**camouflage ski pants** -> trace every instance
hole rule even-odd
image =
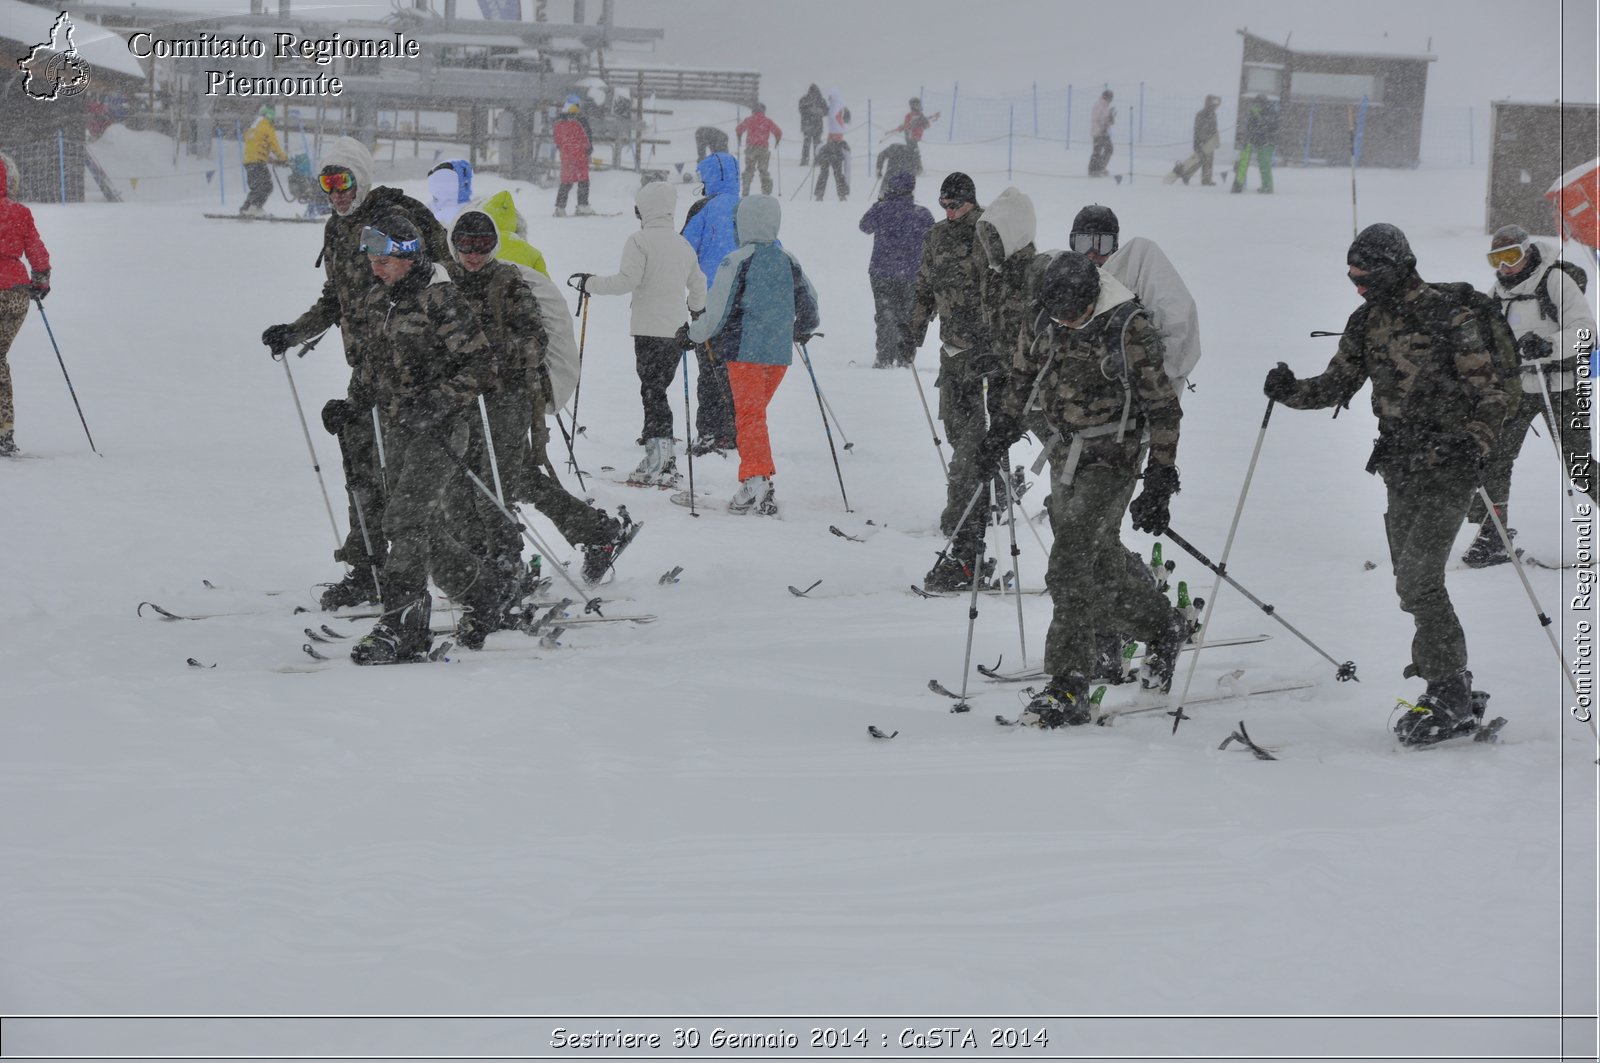
[[[381,573],[387,556],[387,546],[384,534],[385,495],[373,417],[372,396],[352,379],[347,398],[357,415],[339,431],[338,436],[348,498],[348,532],[344,543],[335,553],[335,558],[363,572],[375,564]]]
[[[1132,455],[1125,466],[1098,463],[1077,468],[1069,490],[1054,492],[1053,507],[1057,534],[1051,548],[1045,582],[1054,607],[1045,645],[1044,669],[1053,676],[1094,674],[1098,633],[1116,633],[1148,642],[1165,628],[1174,608],[1149,577],[1140,560],[1120,541],[1120,526],[1138,481]]]
[[[535,410],[524,395],[514,392],[494,392],[485,397],[495,444],[495,454],[508,503],[527,502],[552,521],[565,539],[574,544],[596,543],[606,538],[611,530],[607,515],[566,491],[559,481],[540,467],[542,462],[528,442]],[[520,557],[522,539],[520,533],[482,492],[465,481],[490,546],[490,557]],[[487,457],[481,453],[481,430],[475,430],[468,461],[486,484],[493,489]]]
[[[1503,522],[1509,527],[1509,499],[1513,467],[1527,436],[1529,426],[1537,419],[1541,419],[1552,436],[1560,441],[1565,476],[1594,501],[1597,497],[1595,479],[1588,458],[1590,447],[1588,413],[1577,408],[1575,392],[1570,391],[1551,391],[1550,398],[1560,424],[1558,428],[1551,428],[1542,393],[1522,394],[1520,404],[1511,411],[1504,424],[1482,472],[1482,485],[1495,503]],[[1468,523],[1481,524],[1488,518],[1481,500],[1474,491],[1467,516]]]
[[[975,492],[987,484],[992,470],[980,470],[976,458],[987,430],[982,375],[972,370],[975,350],[942,357],[940,371],[935,385],[939,392],[938,415],[944,427],[944,437],[952,450],[947,479],[947,500],[940,519],[940,531],[948,537],[955,533],[952,555],[968,564],[982,547],[989,514],[989,499],[982,496],[967,514]],[[991,388],[997,399],[998,390]]]
[[[8,361],[9,350],[27,314],[30,298],[25,288],[0,291],[0,435],[11,433],[14,428],[14,411],[12,383]]]
[[[1411,650],[1412,672],[1430,681],[1447,678],[1467,666],[1465,636],[1445,586],[1445,569],[1458,531],[1467,512],[1474,477],[1471,470],[1443,467],[1386,478],[1387,506],[1384,518],[1396,588],[1402,610],[1412,616],[1415,629]]]

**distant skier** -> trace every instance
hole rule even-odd
[[[0,458],[18,454],[14,438],[14,408],[12,383],[8,361],[9,349],[26,316],[30,300],[44,300],[51,288],[51,267],[49,254],[37,230],[31,210],[13,198],[21,191],[21,175],[10,158],[0,153]]]
[[[1246,187],[1249,165],[1253,153],[1256,159],[1260,178],[1259,193],[1271,194],[1273,189],[1272,159],[1279,127],[1279,112],[1277,106],[1264,94],[1259,94],[1250,101],[1244,121],[1244,141],[1236,166],[1231,193],[1242,193]]]
[[[708,289],[714,284],[720,264],[727,255],[737,249],[741,241],[736,230],[736,212],[740,197],[740,175],[737,161],[725,151],[707,156],[696,168],[706,195],[690,207],[681,234],[695,251]],[[698,359],[696,428],[698,437],[691,445],[692,454],[723,452],[737,447],[733,401],[725,364],[718,355],[715,345],[699,344]]]
[[[842,202],[848,198],[849,190],[850,149],[845,137],[851,117],[849,110],[843,104],[841,95],[836,91],[830,91],[828,98],[828,112],[826,122],[826,140],[817,153],[817,176],[814,191],[815,199],[820,202],[824,199],[830,171],[833,175],[838,199]]]
[[[924,114],[921,98],[911,98],[908,103],[909,109],[901,124],[885,133],[885,138],[896,133],[903,133],[906,145],[913,147],[918,146],[924,134],[939,117],[942,113],[936,113],[931,116]]]
[[[697,316],[705,309],[707,286],[694,250],[683,236],[672,229],[678,190],[664,181],[643,185],[634,195],[641,228],[625,242],[618,272],[611,275],[574,274],[579,290],[594,295],[632,294],[630,323],[643,408],[643,426],[640,437],[647,451],[642,461],[627,478],[629,483],[673,486],[678,480],[671,404],[666,393],[680,363],[683,346],[680,340],[690,314]]]
[[[1109,89],[1105,89],[1091,109],[1091,123],[1092,148],[1088,169],[1088,177],[1109,177],[1108,164],[1114,150],[1111,131],[1116,118],[1116,108],[1111,105],[1115,94]]]
[[[1394,225],[1379,223],[1364,228],[1347,250],[1348,278],[1364,301],[1347,322],[1335,354],[1322,374],[1301,380],[1282,361],[1265,375],[1264,392],[1270,399],[1296,410],[1344,406],[1370,381],[1379,434],[1366,468],[1383,479],[1388,499],[1384,520],[1400,607],[1412,616],[1415,631],[1405,675],[1423,677],[1427,689],[1394,725],[1401,744],[1428,744],[1476,726],[1465,635],[1445,585],[1445,565],[1477,482],[1479,465],[1492,454],[1512,401],[1473,309],[1421,280],[1407,237]]]
[[[824,131],[825,118],[828,113],[828,101],[818,86],[814,83],[809,86],[807,93],[799,101],[800,124],[803,139],[800,165],[805,166],[809,165],[813,157],[812,153],[820,148]]]
[[[914,201],[916,174],[900,170],[887,176],[881,199],[866,211],[859,223],[860,230],[874,237],[868,274],[875,310],[876,342],[875,368],[888,368],[913,365],[911,322],[917,273],[921,262],[925,238],[935,222],[930,211]]]
[[[277,138],[274,125],[275,110],[272,105],[263,105],[245,136],[243,158],[248,194],[239,212],[241,216],[254,217],[265,216],[264,206],[274,186],[269,165],[275,162],[287,163],[288,159]]]
[[[426,175],[430,201],[429,205],[440,224],[447,226],[473,197],[473,169],[471,163],[464,159],[451,159],[439,163]]]
[[[749,195],[753,179],[759,169],[763,194],[771,195],[773,188],[773,182],[769,167],[771,154],[782,141],[783,131],[767,116],[765,104],[757,103],[750,116],[738,124],[735,130],[737,136],[745,145],[742,195]]]
[[[707,312],[689,325],[689,337],[697,342],[714,343],[724,354],[736,412],[740,459],[740,486],[728,505],[730,512],[776,515],[778,508],[772,478],[775,472],[766,420],[766,409],[793,358],[793,345],[806,343],[820,325],[816,293],[797,260],[776,244],[781,218],[780,201],[768,196],[755,196],[738,202],[737,223],[741,246],[722,261],[707,300]]]
[[[729,150],[729,139],[726,131],[714,126],[700,126],[695,131],[695,138],[697,153],[697,163],[702,160],[708,155],[717,152],[725,152]]]
[[[565,217],[569,192],[573,185],[577,185],[577,203],[574,213],[580,216],[594,214],[589,204],[591,139],[586,128],[579,118],[579,102],[574,98],[569,97],[561,116],[554,124],[552,135],[560,156],[560,180],[554,212],[555,217]]]
[[[1217,111],[1222,99],[1214,95],[1208,95],[1202,108],[1196,113],[1193,124],[1192,155],[1176,164],[1172,173],[1167,179],[1168,183],[1175,179],[1181,179],[1186,186],[1197,171],[1201,176],[1203,186],[1215,185],[1214,174],[1215,153],[1219,145],[1218,134]]]
[[[919,153],[915,147],[899,144],[891,144],[879,153],[876,168],[878,177],[886,178],[897,173],[908,173],[918,177],[922,174],[922,165]]]

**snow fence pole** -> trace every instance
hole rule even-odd
[[[822,417],[846,512],[854,512],[849,505],[844,484],[827,412],[805,343],[796,343],[808,372],[819,402],[819,413]]]
[[[1508,532],[1485,489],[1481,486],[1476,489],[1514,566],[1525,592],[1534,608],[1540,624],[1561,664],[1563,675],[1574,694],[1576,701],[1572,712],[1575,717],[1590,726],[1592,737],[1597,735],[1592,710],[1585,707],[1586,716],[1576,716],[1580,706],[1584,705],[1585,695],[1580,691],[1572,670],[1563,656],[1558,642],[1552,629],[1552,620],[1543,610],[1527,578],[1521,559],[1513,549]]]
[[[913,360],[906,363],[913,377],[936,450],[942,473],[948,478],[948,464],[944,458],[942,450],[942,441],[939,437],[931,412],[920,377]]]
[[[1338,662],[1277,613],[1275,606],[1263,602],[1239,583],[1220,566],[1212,561],[1173,529],[1169,527],[1164,534],[1172,541],[1242,594],[1266,614],[1274,619],[1317,653],[1336,666],[1336,679],[1340,681],[1359,680],[1356,674],[1356,666],[1353,661]]]
[[[94,444],[85,419],[83,412],[60,351],[42,304],[42,298],[35,292],[32,297],[47,331],[52,347],[57,358],[82,425],[92,451],[101,456]]]
[[[1255,471],[1275,400],[1269,399],[1252,453],[1225,544],[1217,570],[1217,577],[1207,598],[1205,610],[1194,643],[1194,651],[1191,656],[1178,702],[1178,711],[1174,715],[1174,731],[1184,717],[1182,713],[1183,704],[1188,697],[1200,654],[1204,648],[1210,617],[1219,593],[1222,579],[1233,544],[1247,494]]]

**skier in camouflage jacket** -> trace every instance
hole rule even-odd
[[[1464,634],[1445,586],[1444,567],[1478,479],[1480,465],[1490,454],[1513,400],[1473,310],[1424,283],[1415,271],[1416,260],[1403,233],[1393,225],[1378,222],[1360,232],[1347,253],[1349,276],[1365,303],[1350,316],[1336,353],[1322,374],[1299,381],[1284,362],[1268,373],[1263,390],[1270,399],[1298,410],[1345,406],[1370,379],[1372,408],[1378,420],[1378,437],[1367,468],[1384,479],[1388,501],[1385,524],[1401,610],[1412,615],[1415,631],[1405,675],[1426,679],[1427,691],[1397,720],[1396,735],[1405,744],[1426,744],[1472,725],[1471,677]]]
[[[270,326],[263,334],[263,341],[275,354],[313,338],[338,324],[351,374],[346,398],[329,401],[322,413],[324,427],[339,439],[347,489],[351,499],[347,538],[334,557],[354,567],[341,583],[335,584],[322,597],[322,608],[330,609],[377,600],[371,572],[382,572],[387,550],[378,531],[383,521],[384,498],[370,410],[374,400],[370,371],[363,350],[371,328],[362,318],[361,306],[367,295],[382,288],[360,247],[361,231],[376,220],[399,212],[421,230],[428,252],[435,262],[451,262],[445,232],[427,206],[391,187],[372,187],[373,158],[367,148],[354,138],[340,137],[325,152],[319,179],[335,188],[324,188],[333,210],[325,226],[319,263],[325,271],[325,282],[318,300],[294,322]]]

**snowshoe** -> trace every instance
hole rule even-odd
[[[1470,568],[1485,568],[1510,562],[1511,557],[1499,535],[1492,520],[1486,520],[1480,527],[1478,534],[1461,557],[1461,562]],[[1514,538],[1516,530],[1507,528],[1508,538]]]
[[[1400,699],[1399,706],[1403,710],[1393,726],[1394,733],[1402,745],[1413,746],[1428,745],[1475,730],[1480,723],[1488,696],[1471,690],[1471,672],[1464,670],[1442,680],[1430,681],[1426,690],[1414,704]]]
[[[1090,698],[1088,679],[1080,674],[1074,673],[1056,678],[1036,693],[1016,721],[1018,725],[1051,729],[1066,726],[1081,726],[1090,722],[1093,715],[1093,705]]]
[[[340,582],[328,585],[319,600],[321,610],[328,611],[365,604],[378,604],[380,600],[375,587],[371,570],[357,567],[350,572]]]

